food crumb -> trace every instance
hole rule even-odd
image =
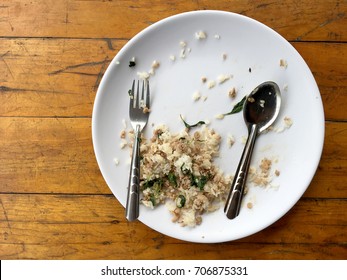
[[[171,61],[175,61],[176,59],[175,55],[170,55],[169,58]]]
[[[224,115],[223,114],[219,114],[214,117],[217,119],[223,119],[224,117]]]
[[[180,44],[179,42],[181,49],[180,54],[180,58],[184,59],[186,58],[187,50],[186,48],[187,44],[185,41],[180,41]],[[190,48],[188,48],[188,52],[190,52]]]
[[[114,160],[113,160],[115,165],[118,166],[120,162],[118,158],[114,158]]]
[[[228,93],[228,95],[229,97],[234,99],[236,96],[236,91],[235,87],[234,87],[230,89]]]
[[[225,60],[227,59],[227,54],[225,53],[222,54],[222,59]]]
[[[291,118],[286,116],[285,118],[284,116],[284,121],[286,128],[290,128],[292,126],[293,122]]]
[[[160,62],[156,60],[155,59],[152,63],[152,67],[153,69],[157,69],[160,65]]]
[[[215,34],[214,37],[215,39],[219,40],[220,39],[220,35],[219,34]]]
[[[227,138],[228,147],[231,148],[235,142],[234,136],[229,134]]]
[[[270,126],[268,129],[269,130],[276,131],[274,132],[280,133],[287,129],[289,129],[293,124],[293,120],[289,117],[285,116],[282,123],[284,125],[277,127]]]
[[[195,33],[195,37],[199,40],[206,39],[207,36],[205,32],[201,31],[199,31]]]
[[[126,130],[122,130],[120,133],[120,137],[121,139],[125,139],[126,137]]]
[[[269,187],[272,180],[272,178],[270,175],[270,173],[272,165],[272,160],[269,159],[265,157],[261,161],[258,169],[254,168],[255,167],[250,167],[249,177],[248,178],[249,182],[261,187]]]
[[[250,209],[254,208],[253,207],[253,203],[252,202],[248,202],[247,204],[247,208]]]
[[[270,160],[266,158],[265,158],[263,159],[262,160],[260,166],[260,167],[262,171],[262,172],[266,173],[264,172],[268,172],[271,167],[271,163],[272,164],[271,160]]]
[[[277,177],[280,176],[280,171],[279,170],[275,170],[275,174]]]
[[[194,92],[192,97],[194,101],[198,101],[201,97],[201,95],[199,91],[195,91],[197,92]]]
[[[208,97],[206,96],[202,96],[202,100],[205,101],[206,101]]]
[[[282,67],[286,69],[288,66],[288,64],[286,60],[282,59],[280,59],[280,67]]]
[[[216,83],[215,81],[211,80],[210,82],[209,80],[207,87],[208,85],[208,89],[210,89],[214,87],[215,87]]]
[[[202,78],[201,76],[201,80],[204,84],[207,80],[207,79],[204,75]]]
[[[128,144],[126,140],[122,140],[120,143],[120,148],[123,149],[128,145],[126,144]]]
[[[187,44],[186,43],[185,41],[180,41],[180,43],[179,43],[181,48],[185,48]]]
[[[220,84],[221,84],[230,79],[231,77],[231,75],[223,74],[222,74],[218,76],[217,79],[219,83]]]
[[[265,100],[260,100],[259,103],[260,107],[264,108],[265,102]]]
[[[145,80],[147,80],[150,76],[148,72],[144,71],[142,72],[137,72],[137,76],[138,75],[140,79]]]
[[[143,113],[149,113],[151,111],[150,108],[149,108],[146,106],[144,106],[143,109]]]

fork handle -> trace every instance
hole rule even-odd
[[[140,126],[136,127],[133,149],[129,179],[127,195],[126,210],[126,217],[128,221],[133,221],[137,219],[139,215],[140,190]]]

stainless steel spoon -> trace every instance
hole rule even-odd
[[[243,114],[245,122],[248,128],[248,137],[232,184],[224,210],[224,211],[229,219],[233,219],[238,216],[240,209],[242,199],[248,171],[255,142],[257,135],[267,129],[274,122],[278,115],[281,103],[281,93],[277,84],[273,82],[269,81],[261,84],[254,89],[246,98],[243,109]]]

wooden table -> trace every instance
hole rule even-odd
[[[128,0],[101,1],[4,0],[0,4],[0,259],[267,259],[347,259],[347,144],[347,2],[342,0],[230,1],[223,0],[175,1],[146,0],[142,1]],[[156,232],[139,222],[129,223],[124,219],[124,210],[110,191],[100,173],[93,151],[91,133],[91,116],[96,91],[103,74],[111,60],[125,43],[141,30],[165,17],[187,11],[202,9],[216,9],[234,12],[254,18],[274,29],[288,40],[305,59],[312,71],[320,89],[324,105],[326,130],[324,149],[317,173],[305,194],[289,213],[267,229],[241,240],[219,244],[195,244],[176,240]]]

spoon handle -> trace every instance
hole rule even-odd
[[[245,185],[249,168],[253,150],[255,142],[258,132],[258,128],[256,124],[253,124],[250,128],[248,137],[235,175],[233,181],[230,192],[225,205],[224,211],[228,219],[233,219],[237,217],[239,213],[242,199]]]

